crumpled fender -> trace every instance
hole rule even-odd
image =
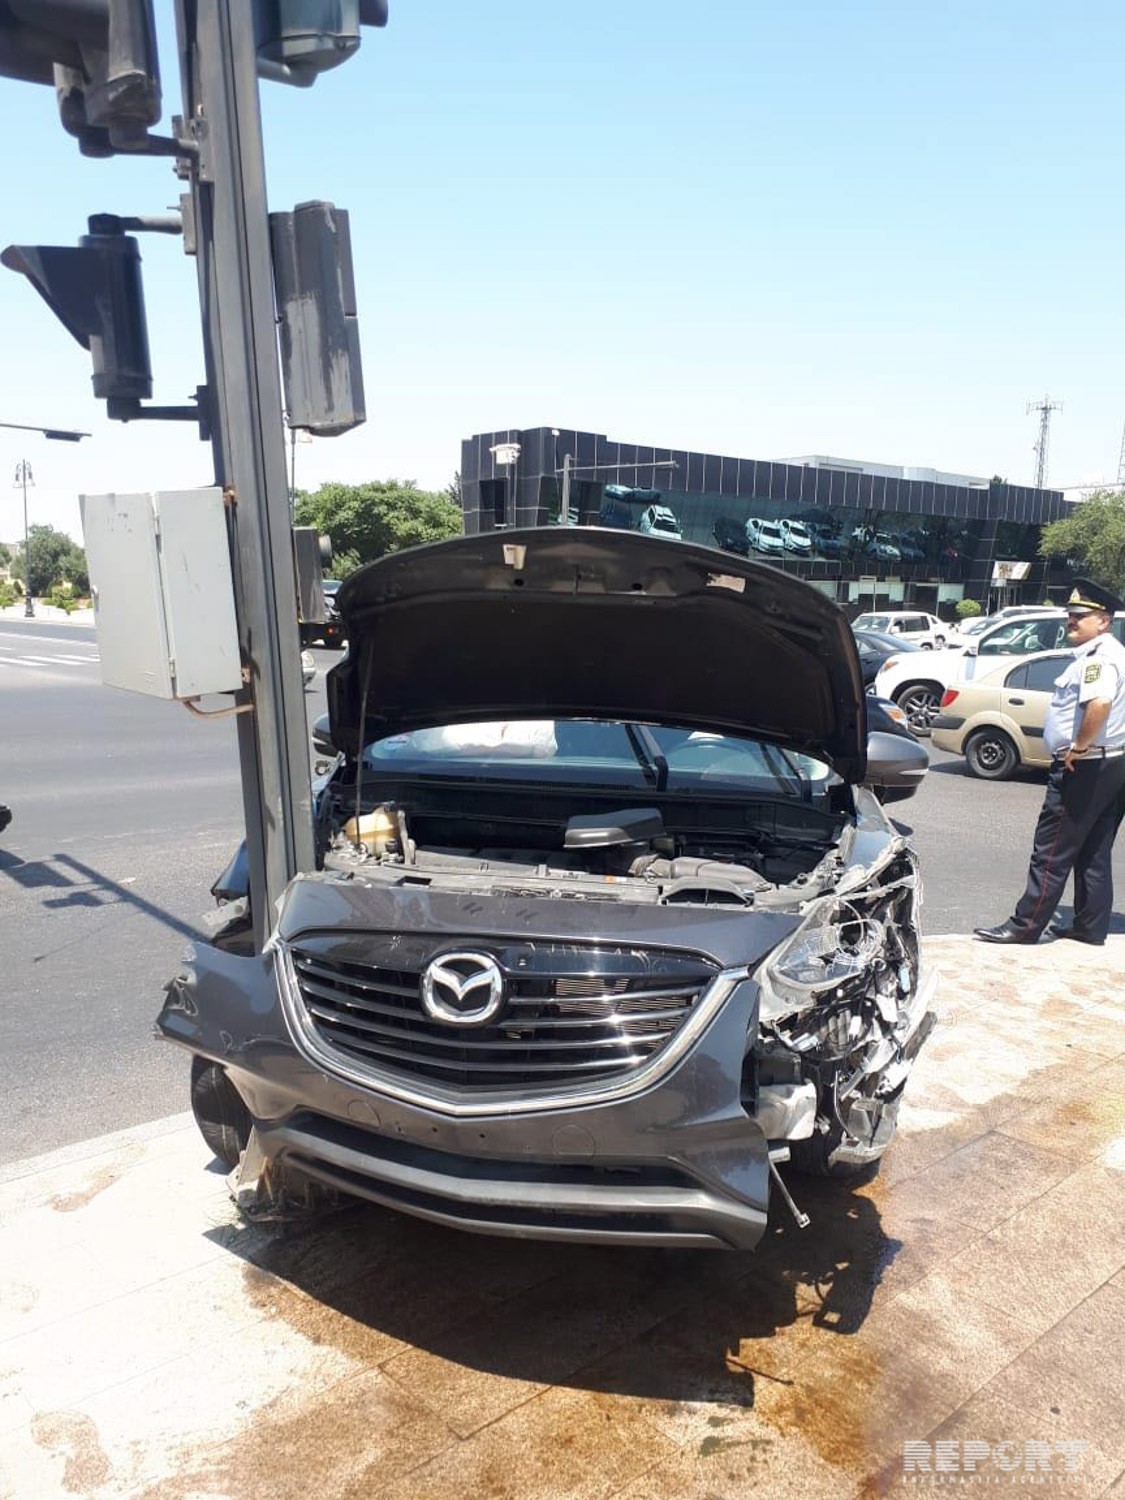
[[[165,985],[165,999],[155,1023],[158,1036],[180,1043],[221,1063],[236,1062],[244,1049],[276,1041],[288,1050],[292,1046],[280,1007],[271,953],[249,956],[232,954],[205,943],[194,943],[186,950],[180,970]],[[206,1001],[200,1004],[200,989],[205,989]]]

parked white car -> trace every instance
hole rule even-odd
[[[805,523],[784,518],[778,523],[784,546],[786,550],[799,555],[807,556],[811,554],[813,544],[811,535]]]
[[[910,652],[888,658],[875,679],[874,692],[894,702],[903,710],[914,733],[927,732],[937,714],[944,691],[956,680],[972,680],[979,666],[981,671],[1040,652],[1065,648],[1065,611],[1058,610],[1000,620],[979,632],[973,645],[921,653]],[[1114,629],[1119,634],[1122,622],[1116,621]]]
[[[746,520],[746,537],[750,547],[764,554],[782,554],[785,550],[785,544],[780,524],[776,521],[751,517]]]
[[[1024,605],[1006,607],[990,614],[970,617],[953,626],[946,625],[947,645],[965,646],[975,644],[981,633],[999,624],[1018,618],[1058,614],[1056,606],[1040,606]]]
[[[990,628],[999,621],[996,615],[976,615],[946,626],[947,635],[946,646],[962,647],[973,643],[983,631]]]
[[[679,521],[671,509],[662,505],[651,505],[643,512],[638,529],[645,534],[668,539],[682,540],[682,531]]]
[[[898,635],[925,649],[939,649],[947,644],[953,629],[931,614],[919,611],[872,611],[862,615],[852,622],[853,629],[880,631],[885,634]]]

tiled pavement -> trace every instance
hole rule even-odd
[[[940,1021],[912,1078],[899,1137],[876,1180],[856,1189],[789,1179],[814,1225],[801,1233],[779,1212],[758,1254],[599,1250],[479,1239],[361,1206],[299,1230],[240,1225],[219,1172],[184,1115],[0,1171],[0,1497],[143,1497],[147,1500],[550,1499],[557,1497],[700,1500],[914,1494],[925,1488],[1125,1497],[1125,936],[1097,951],[1064,944],[1009,950],[943,937],[926,943],[939,974]],[[928,1443],[953,1469],[907,1479],[903,1443]]]

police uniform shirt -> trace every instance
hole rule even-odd
[[[1076,739],[1084,705],[1094,699],[1108,699],[1111,703],[1110,713],[1102,731],[1092,744],[1103,747],[1119,747],[1125,743],[1125,648],[1108,632],[1074,650],[1075,659],[1056,680],[1044,727],[1044,738],[1047,749],[1055,756],[1063,751]]]

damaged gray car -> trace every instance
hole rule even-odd
[[[235,902],[227,928],[194,949],[168,990],[158,1029],[193,1052],[193,1106],[208,1143],[254,1187],[310,1184],[481,1233],[627,1244],[752,1247],[764,1233],[771,1185],[794,1207],[776,1165],[840,1175],[864,1171],[888,1148],[911,1065],[933,1023],[919,952],[917,859],[874,795],[909,796],[925,770],[902,740],[867,733],[860,666],[845,616],[813,587],[760,563],[638,535],[563,528],[487,534],[391,555],[351,575],[338,592],[350,650],[328,675],[329,731],[337,760],[317,785],[318,869],[290,882],[264,953],[249,951]]]

